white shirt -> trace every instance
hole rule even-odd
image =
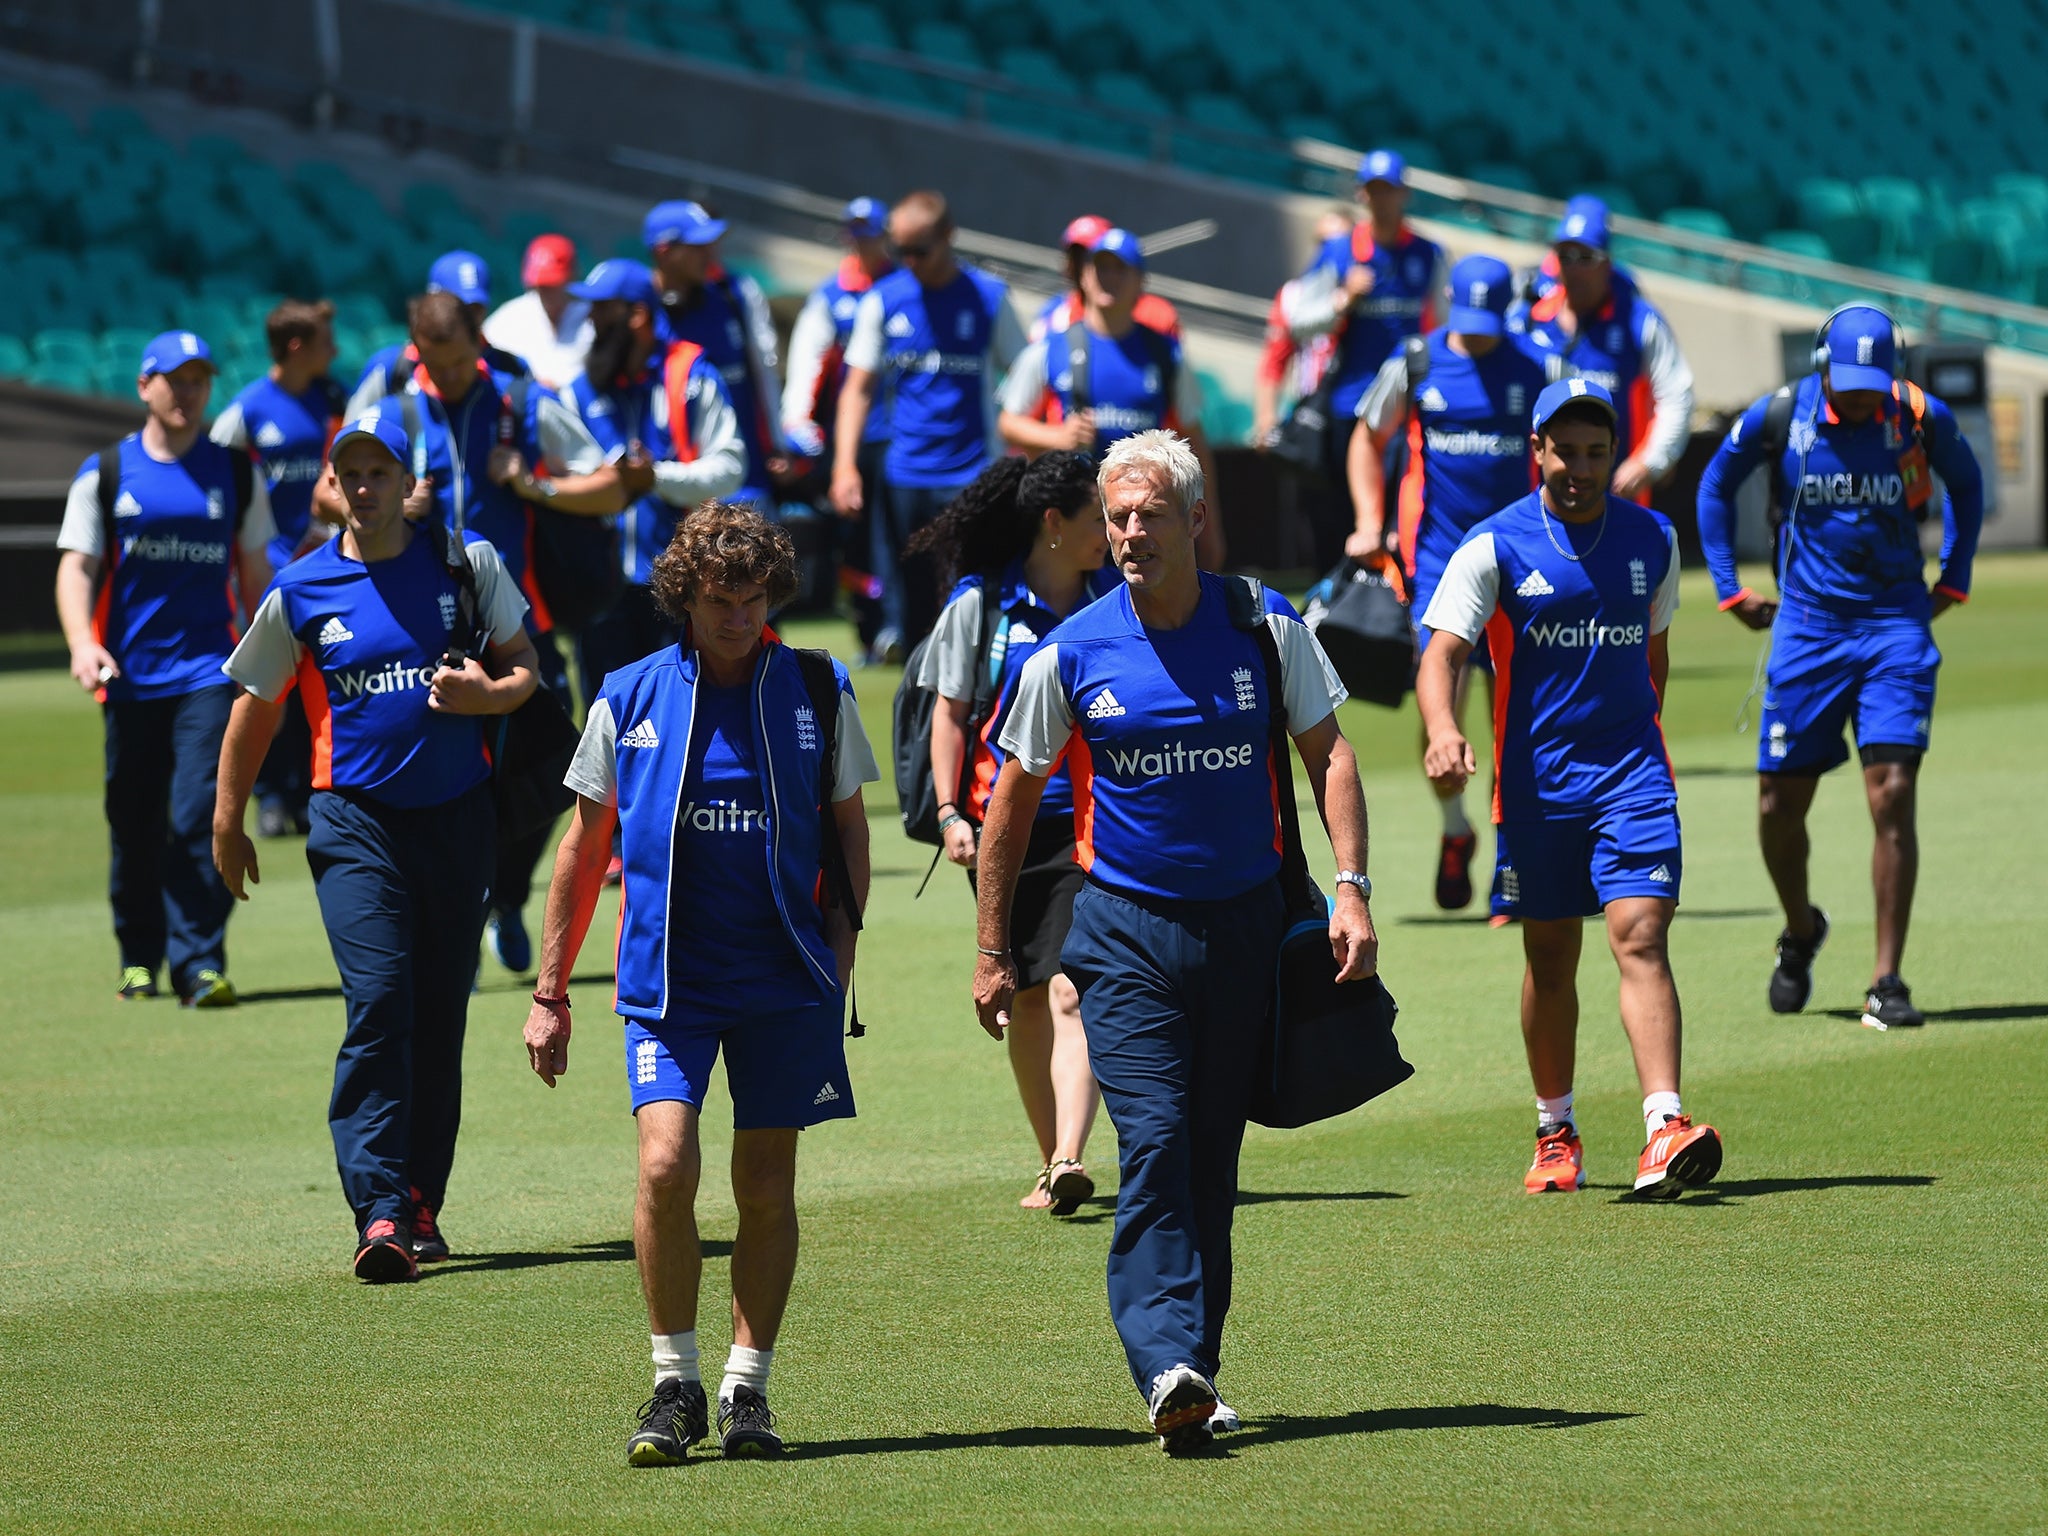
[[[484,321],[482,329],[486,342],[525,359],[536,377],[551,388],[561,389],[580,372],[594,334],[588,302],[571,299],[557,324],[549,320],[539,292],[530,289],[495,309]]]

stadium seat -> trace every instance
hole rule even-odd
[[[902,41],[890,19],[873,6],[857,0],[833,0],[820,11],[821,30],[828,39],[839,44],[876,48],[901,49]]]
[[[913,26],[909,39],[909,46],[916,54],[934,61],[978,70],[987,68],[987,61],[967,31],[951,22],[923,21]]]
[[[28,371],[32,362],[32,357],[27,345],[18,337],[0,331],[0,377],[20,377]]]

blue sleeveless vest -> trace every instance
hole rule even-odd
[[[677,864],[679,803],[695,731],[696,654],[674,645],[607,675],[600,694],[609,703],[619,741],[636,732],[633,748],[616,752],[617,795],[622,847],[623,889],[617,962],[616,1012],[626,1017],[654,1024],[666,1017],[672,977],[702,958],[692,954],[692,935],[670,930],[672,882],[690,877]],[[767,825],[761,833],[762,869],[801,964],[828,1003],[838,996],[837,963],[825,936],[818,894],[822,858],[820,808],[829,791],[821,758],[822,736],[799,665],[783,644],[765,644],[751,686],[757,754],[763,766]]]

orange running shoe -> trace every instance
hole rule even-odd
[[[1525,1175],[1525,1189],[1528,1193],[1567,1192],[1583,1188],[1585,1181],[1582,1144],[1575,1128],[1567,1122],[1538,1135],[1534,1161]]]
[[[1664,1126],[1652,1136],[1640,1156],[1634,1191],[1640,1199],[1674,1200],[1686,1189],[1707,1184],[1720,1169],[1724,1150],[1717,1132],[1710,1126],[1695,1126],[1688,1115],[1668,1116]]]

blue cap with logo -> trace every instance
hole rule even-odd
[[[670,200],[656,205],[643,220],[643,244],[650,249],[671,242],[689,245],[706,245],[718,239],[727,229],[727,222],[713,217],[700,203],[686,200]]]
[[[851,199],[843,211],[842,220],[849,233],[859,237],[873,238],[882,237],[886,233],[887,207],[878,199],[867,195]]]
[[[1139,238],[1129,230],[1119,227],[1111,227],[1095,240],[1090,248],[1093,255],[1110,255],[1141,271],[1147,266]]]
[[[452,293],[464,304],[489,304],[491,276],[488,264],[475,252],[457,249],[446,253],[433,263],[429,273],[427,291]]]
[[[1513,274],[1505,262],[1483,255],[1473,255],[1460,260],[1452,269],[1449,277],[1450,299],[1447,321],[1450,331],[1469,335],[1500,336],[1505,330],[1505,316],[1513,291]]]
[[[218,372],[209,347],[203,338],[191,331],[168,331],[153,338],[144,348],[140,359],[139,376],[143,377],[170,372],[188,362],[197,361],[205,363],[210,370]]]
[[[1588,194],[1582,194],[1569,200],[1553,235],[1553,244],[1576,243],[1601,251],[1607,250],[1609,245],[1609,209],[1601,198]]]
[[[1362,157],[1355,177],[1360,184],[1376,181],[1383,181],[1397,186],[1405,184],[1406,165],[1403,156],[1395,150],[1380,148],[1369,151]]]
[[[329,451],[330,459],[338,454],[344,443],[356,437],[370,437],[386,449],[401,466],[408,466],[410,461],[410,444],[396,402],[380,401],[362,414],[347,422],[336,435]],[[386,411],[386,404],[393,404],[393,409]]]
[[[1874,306],[1856,305],[1840,309],[1824,325],[1815,359],[1832,390],[1891,390],[1898,372],[1897,329],[1892,316]]]
[[[616,258],[599,262],[581,282],[568,285],[567,292],[575,298],[593,302],[620,300],[630,304],[658,305],[660,298],[659,289],[652,272],[645,264],[628,259]]]
[[[1532,414],[1532,432],[1540,434],[1551,418],[1561,409],[1575,400],[1591,401],[1605,413],[1611,424],[1618,424],[1618,413],[1610,392],[1601,384],[1584,378],[1573,377],[1555,381],[1546,386],[1537,397]]]

